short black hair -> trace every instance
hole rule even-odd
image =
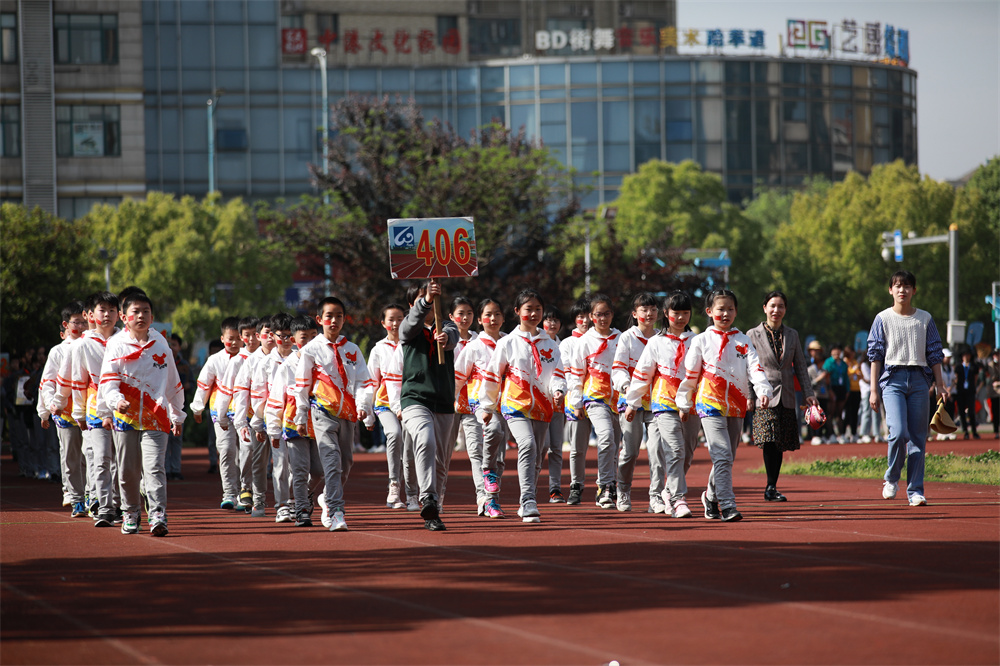
[[[716,299],[720,298],[729,298],[733,300],[734,306],[738,308],[738,302],[736,296],[731,290],[723,288],[713,289],[707,296],[705,300],[706,308],[712,308]]]
[[[407,308],[397,303],[393,302],[384,306],[381,311],[380,321],[385,321],[386,315],[389,310],[396,309],[403,313],[404,318],[406,314]]]
[[[221,341],[217,339],[209,340],[208,350],[210,355],[217,352],[221,351],[224,347]]]
[[[519,308],[531,299],[537,300],[542,307],[544,312],[545,303],[539,292],[531,288],[525,288],[520,291],[515,298],[513,306],[513,310],[516,315]]]
[[[599,303],[603,303],[614,313],[615,309],[611,298],[605,294],[601,293],[597,293],[590,297],[588,314],[593,311],[594,307]]]
[[[125,288],[119,292],[118,297],[120,303],[124,306],[125,299],[129,296],[135,293],[140,293],[145,295],[145,291],[137,286],[133,285]]]
[[[271,321],[272,315],[266,315],[261,317],[260,317],[256,325],[256,330],[258,334],[265,328],[271,328]]]
[[[177,333],[176,332],[172,332],[170,336],[171,339],[177,341],[179,345],[183,345],[183,340],[181,336]]]
[[[449,313],[453,314],[456,309],[461,305],[467,305],[474,313],[476,309],[472,301],[467,297],[463,295],[459,295],[454,298],[451,304],[450,308]]]
[[[549,305],[544,309],[543,316],[543,320],[553,319],[560,322],[562,325],[562,317],[561,313],[557,307],[553,305]]]
[[[915,275],[908,271],[904,270],[900,270],[893,273],[889,280],[889,288],[893,287],[897,282],[916,288],[917,284]]]
[[[315,324],[314,319],[306,315],[300,315],[295,317],[291,320],[290,329],[293,334],[298,332],[305,331],[314,330]]]
[[[579,315],[584,314],[589,315],[590,309],[590,302],[589,298],[583,297],[575,302],[570,311],[572,317],[574,321]]]
[[[766,294],[762,302],[762,306],[766,306],[771,299],[776,297],[781,299],[786,307],[787,309],[788,302],[787,297],[782,291],[778,290],[772,290]]]
[[[334,296],[327,296],[318,303],[317,310],[317,315],[321,315],[326,305],[339,305],[344,313],[346,314],[347,308],[342,300]]]
[[[633,297],[632,304],[632,309],[640,307],[657,307],[658,305],[655,297],[650,292],[640,292]]]
[[[91,310],[102,304],[113,308],[117,310],[120,309],[120,300],[114,293],[107,291],[99,291],[91,295],[88,299],[90,301],[89,308]]]
[[[255,316],[250,316],[244,317],[239,320],[238,328],[238,332],[242,334],[243,331],[247,329],[252,329],[256,330],[258,325],[259,319]]]
[[[153,310],[153,306],[152,302],[144,291],[138,290],[126,296],[122,303],[121,311],[125,314],[134,303],[144,303],[148,305],[151,311]]]
[[[675,312],[692,311],[692,302],[689,294],[682,291],[676,290],[667,295],[662,306],[664,310],[674,310]]]
[[[285,330],[291,330],[292,321],[293,319],[290,314],[284,312],[280,312],[272,315],[270,322],[270,327],[272,331]]]
[[[240,322],[239,318],[235,317],[227,317],[222,320],[220,328],[221,328],[221,333],[224,334],[228,331],[234,331],[238,334],[240,330],[239,327]]]
[[[84,311],[84,305],[80,300],[75,300],[65,305],[61,312],[61,321],[68,322],[73,315],[82,315]]]
[[[407,301],[410,306],[416,303],[418,298],[426,294],[426,290],[429,285],[429,281],[425,281],[417,285],[411,285],[407,290]]]

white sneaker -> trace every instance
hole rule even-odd
[[[538,510],[536,501],[532,500],[526,500],[521,506],[518,511],[518,515],[522,518],[522,523],[540,523],[540,515]]]
[[[621,512],[630,512],[632,507],[630,495],[630,491],[619,490],[616,505],[617,510]]]
[[[923,506],[927,504],[926,498],[922,494],[916,493],[909,497],[909,506]]]
[[[657,513],[661,514],[666,512],[666,504],[660,496],[650,497],[650,503],[648,513]]]
[[[691,518],[692,513],[685,500],[680,500],[673,506],[671,514],[673,518]]]
[[[318,494],[317,501],[322,510],[321,519],[321,524],[329,530],[333,524],[330,515],[329,509],[326,502],[324,494]]]
[[[328,530],[333,531],[348,531],[348,527],[345,520],[345,516],[343,510],[336,510],[333,514],[332,520]]]
[[[815,436],[810,440],[810,444],[813,446],[817,446],[823,444],[823,439],[817,436]]]
[[[400,491],[398,482],[391,482],[389,488],[386,503],[387,508],[398,509],[405,508],[406,505],[400,500]]]
[[[421,507],[420,506],[418,498],[414,495],[407,498],[406,505],[407,511],[419,511]]]
[[[293,522],[293,515],[291,509],[287,506],[283,506],[278,507],[276,514],[275,522],[280,523]]]
[[[896,497],[898,490],[897,484],[885,481],[883,485],[882,495],[884,499],[889,500],[893,499]]]
[[[868,444],[872,442],[872,438],[870,436],[866,435],[862,437],[861,436],[860,443],[864,444]]]

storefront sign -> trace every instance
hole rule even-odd
[[[287,54],[304,54],[307,50],[307,34],[305,29],[297,28],[286,28],[281,30],[282,40],[282,53]]]
[[[340,34],[327,30],[316,39],[328,53],[343,52],[344,54],[355,55],[365,52],[373,53],[379,52],[387,55],[391,52],[404,55],[435,53],[438,49],[453,56],[462,52],[462,43],[459,31],[453,28],[446,31],[439,40],[435,32],[427,29],[416,31],[405,29],[397,29],[392,34],[381,29],[373,29],[369,34],[362,34],[357,28],[348,28]],[[303,40],[305,40],[305,31],[303,30]]]
[[[468,277],[478,275],[476,248],[473,219],[469,217],[457,218],[416,218],[388,220],[388,228],[391,274],[394,279],[421,279],[433,277]]]
[[[609,28],[542,31],[535,31],[535,50],[541,51],[569,49],[574,52],[626,52],[635,47],[650,47],[663,49],[685,47],[706,47],[717,52],[723,48],[736,49],[754,49],[761,50],[765,48],[765,34],[763,30],[734,28],[725,30],[720,28],[703,30],[668,27],[657,30],[651,27],[638,28],[622,27],[617,29]]]
[[[823,51],[830,54],[859,55],[901,62],[905,66],[909,61],[909,31],[887,24],[883,27],[879,22],[867,22],[860,26],[855,19],[845,19],[839,23],[829,23],[824,20],[787,19],[786,47],[794,49]]]

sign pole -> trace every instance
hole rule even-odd
[[[441,334],[444,323],[444,317],[441,304],[442,295],[440,294],[434,298],[433,305],[435,320],[435,330],[436,334]],[[438,360],[439,364],[443,364],[445,361],[445,352],[443,343],[437,342]]]

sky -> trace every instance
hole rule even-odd
[[[686,28],[707,29],[756,28],[765,30],[765,54],[778,55],[778,35],[784,36],[788,19],[823,20],[832,25],[851,18],[860,26],[867,22],[890,24],[909,31],[910,68],[917,72],[917,114],[919,170],[937,180],[956,180],[1000,153],[1000,0],[872,0],[868,2],[832,2],[825,0],[772,1],[768,0],[677,0],[677,23],[679,35]]]

